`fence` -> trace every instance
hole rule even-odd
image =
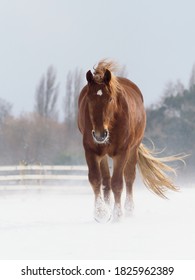
[[[21,165],[17,166],[0,166],[0,184],[9,184],[10,182],[15,183],[22,184],[27,183],[40,184],[44,181],[57,182],[68,180],[87,180],[87,173],[86,171],[88,170],[87,166],[80,166],[82,165],[74,166],[59,166],[39,165]],[[69,174],[64,174],[64,173],[68,173]],[[86,173],[84,174],[81,173]]]

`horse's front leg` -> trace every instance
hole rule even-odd
[[[114,165],[113,176],[112,174],[111,184],[112,190],[114,194],[114,197],[115,201],[113,213],[114,219],[116,221],[120,220],[123,214],[122,209],[121,202],[121,198],[123,187],[123,177],[124,169],[126,162],[126,156],[127,155],[123,154],[115,157],[114,157],[113,161]]]
[[[95,155],[90,153],[86,153],[86,159],[88,166],[89,171],[88,175],[89,181],[93,189],[95,196],[95,198],[94,217],[96,221],[101,223],[105,223],[109,221],[111,217],[111,214],[109,209],[104,201],[102,194],[101,186],[102,180],[100,167],[100,163],[101,159]]]
[[[100,166],[102,178],[103,192],[105,204],[106,202],[108,206],[111,207],[111,180],[109,167],[107,158],[105,155],[101,161]]]

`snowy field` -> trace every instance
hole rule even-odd
[[[184,188],[178,193],[169,193],[169,200],[163,200],[154,195],[142,186],[139,188],[135,186],[135,191],[134,198],[135,206],[134,215],[129,218],[125,217],[120,223],[97,224],[93,219],[93,195],[90,186],[73,187],[44,187],[40,186],[37,190],[27,189],[17,191],[3,190],[0,191],[0,259],[4,260],[15,259],[95,259],[173,259],[177,260],[182,259],[195,259],[195,189],[193,186]]]

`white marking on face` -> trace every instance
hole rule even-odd
[[[97,93],[97,95],[102,96],[103,93],[102,90],[98,90]]]

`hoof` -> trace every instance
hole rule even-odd
[[[133,217],[133,211],[128,211],[130,210],[125,209],[125,217],[129,218],[132,217]]]
[[[95,221],[102,224],[108,223],[111,219],[111,215],[109,216],[100,217],[98,216],[94,216]]]
[[[101,198],[98,198],[95,205],[94,216],[95,221],[99,223],[106,223],[110,221],[111,217],[111,212],[109,208]]]
[[[122,220],[123,214],[122,210],[120,205],[116,204],[115,204],[113,212],[113,221],[116,222],[120,222]]]
[[[125,216],[127,217],[131,217],[133,213],[134,208],[134,204],[132,198],[128,197],[126,199],[124,209],[125,207]]]

